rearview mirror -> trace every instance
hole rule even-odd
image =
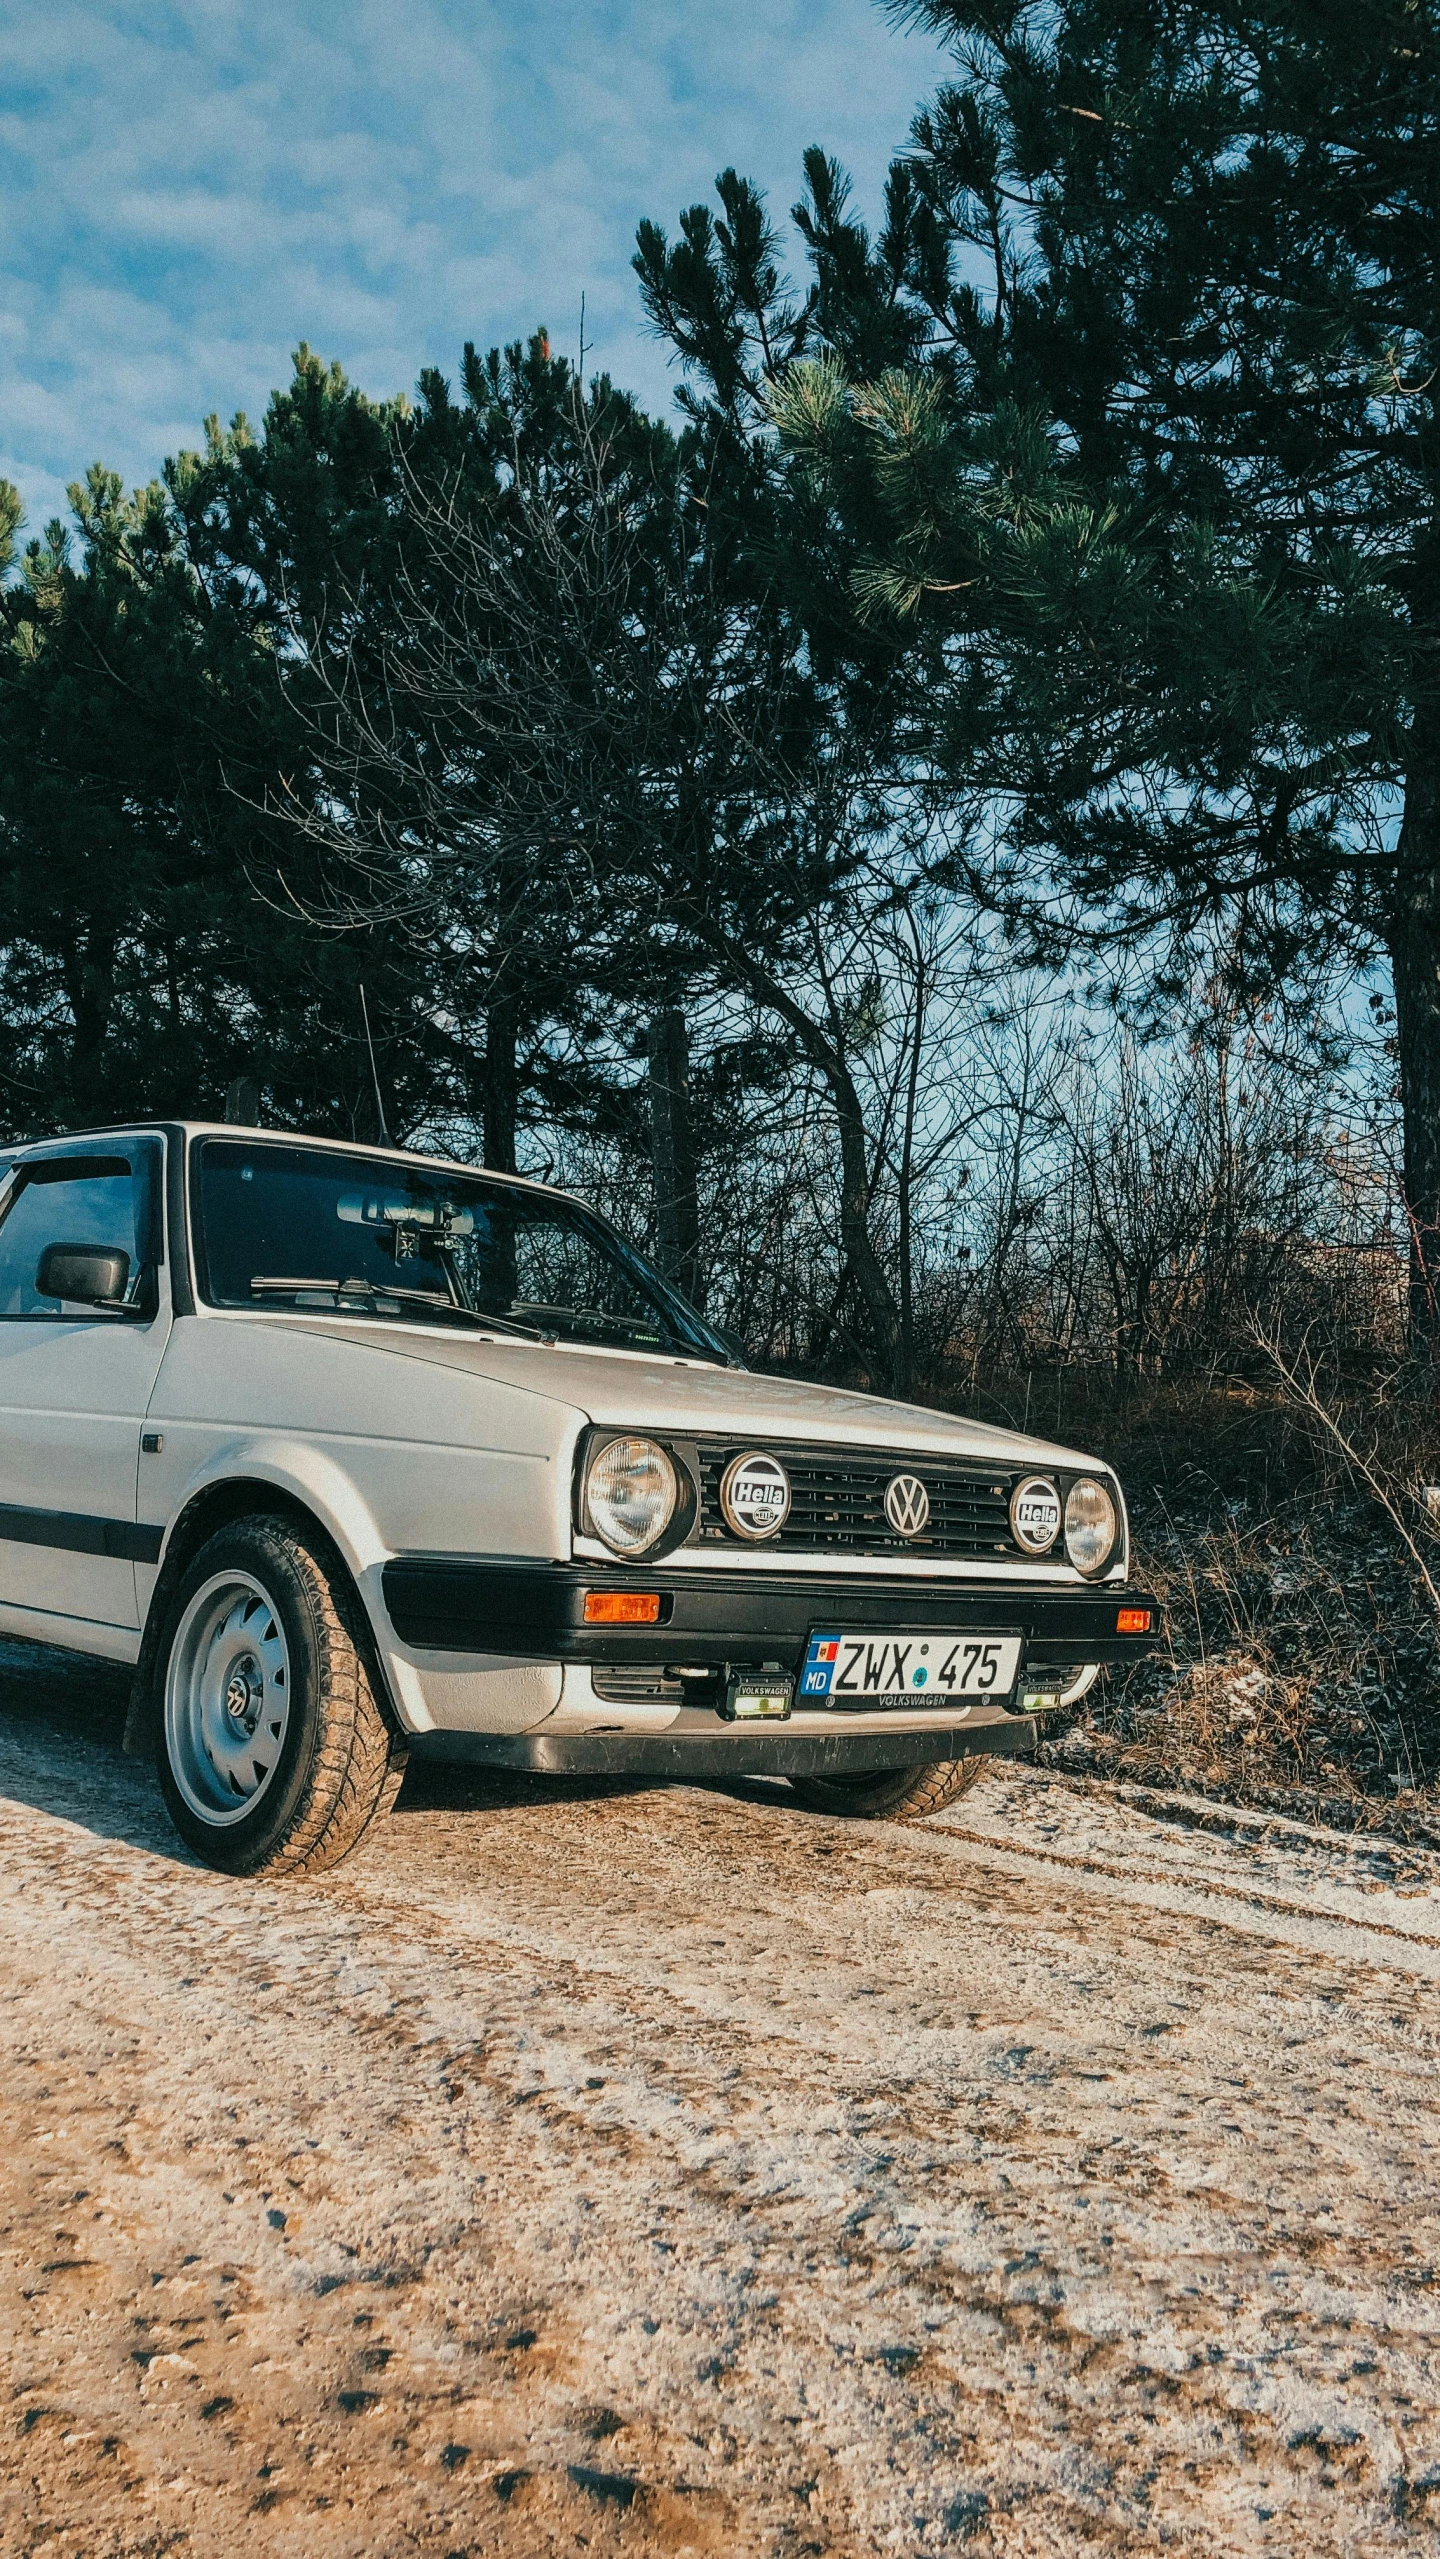
[[[339,1222],[394,1230],[413,1227],[436,1230],[444,1241],[470,1237],[475,1231],[474,1213],[444,1201],[415,1201],[358,1192],[339,1195],[335,1206]]]
[[[74,1304],[92,1305],[118,1311],[135,1311],[123,1305],[130,1274],[130,1257],[123,1250],[57,1242],[46,1247],[40,1256],[35,1283],[39,1295]]]

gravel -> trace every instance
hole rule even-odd
[[[1413,2553],[1440,2525],[1440,2298],[1434,2088],[1440,2025],[1440,1855],[1052,1771],[999,1768],[940,1820],[903,1830],[804,1815],[763,1784],[721,1793],[414,1775],[381,1838],[326,1881],[274,1887],[213,1877],[178,1849],[149,1772],[118,1754],[122,1682],[15,1646],[0,1656],[0,1995],[0,2546],[15,2559],[506,2552],[884,2553]]]

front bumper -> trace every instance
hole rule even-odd
[[[411,1736],[410,1752],[426,1759],[552,1775],[606,1775],[693,1782],[754,1776],[833,1776],[881,1771],[983,1755],[1017,1755],[1034,1749],[1038,1730],[1032,1718],[1006,1715],[991,1723],[955,1727],[945,1721],[885,1733],[797,1730],[782,1724],[718,1725],[706,1732],[634,1732],[613,1727],[585,1732],[536,1731],[509,1735],[441,1730]]]
[[[871,1574],[841,1577],[813,1572],[625,1568],[448,1556],[400,1556],[383,1568],[384,1606],[402,1644],[430,1653],[496,1656],[595,1667],[691,1665],[716,1671],[763,1662],[798,1671],[811,1629],[818,1625],[945,1632],[1000,1626],[1020,1628],[1025,1638],[1023,1668],[1126,1661],[1149,1653],[1157,1639],[1160,1612],[1154,1599],[1112,1586],[1072,1589]],[[592,1627],[583,1618],[587,1591],[630,1587],[660,1594],[660,1622],[649,1626]],[[1120,1611],[1149,1610],[1150,1632],[1120,1632]]]

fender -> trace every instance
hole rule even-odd
[[[159,1566],[161,1573],[187,1514],[206,1493],[227,1484],[266,1484],[311,1513],[338,1549],[356,1583],[367,1570],[387,1560],[389,1553],[374,1517],[351,1478],[335,1460],[313,1442],[266,1433],[241,1435],[215,1448],[184,1482],[171,1519],[165,1530]]]
[[[172,1589],[189,1560],[186,1525],[231,1487],[238,1496],[269,1489],[313,1520],[337,1549],[354,1586],[382,1662],[390,1649],[384,1629],[374,1623],[381,1569],[390,1554],[369,1508],[341,1466],[311,1442],[269,1434],[242,1434],[214,1449],[184,1482],[173,1514],[166,1527],[146,1610],[122,1745],[127,1754],[148,1756],[158,1739],[154,1673],[161,1628]]]

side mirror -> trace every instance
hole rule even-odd
[[[123,1305],[130,1274],[130,1256],[122,1250],[58,1242],[48,1245],[40,1256],[35,1283],[37,1294],[73,1304],[91,1305],[117,1311],[135,1311]]]

